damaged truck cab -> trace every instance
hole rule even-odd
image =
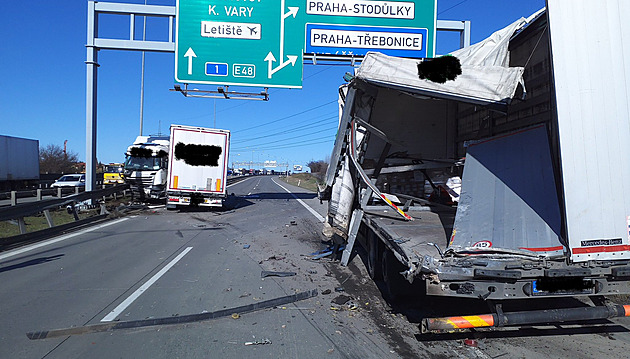
[[[139,195],[140,200],[164,198],[167,174],[169,143],[169,137],[155,136],[138,136],[132,145],[128,147],[126,154],[126,159],[124,165],[124,178],[125,182],[130,184],[130,188],[135,195]]]
[[[595,42],[599,47],[590,54],[578,53],[577,38],[570,26],[580,22],[561,12],[551,0],[548,7],[497,32],[487,40],[452,53],[461,61],[462,73],[453,81],[436,83],[418,78],[417,67],[419,60],[396,58],[376,53],[367,54],[351,82],[340,89],[342,110],[339,129],[321,198],[330,201],[324,232],[345,247],[341,264],[347,264],[356,240],[366,247],[368,272],[372,278],[383,278],[392,297],[405,289],[404,282],[422,281],[427,295],[482,299],[494,304],[507,300],[586,296],[599,299],[594,307],[557,309],[516,314],[503,313],[499,304],[486,320],[461,322],[442,318],[425,319],[423,329],[429,331],[602,318],[630,315],[630,307],[608,303],[603,296],[630,293],[630,191],[625,186],[615,187],[613,181],[623,183],[630,181],[629,73],[617,54],[629,46],[612,36],[610,42]],[[591,16],[581,0],[572,16]],[[585,56],[594,62],[606,60],[606,67],[589,68]],[[630,19],[629,7],[623,7],[620,18]]]

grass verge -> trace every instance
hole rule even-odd
[[[287,177],[280,177],[283,181],[289,184],[315,192],[317,193],[319,180],[314,176],[310,173],[299,173],[297,174],[293,174]]]

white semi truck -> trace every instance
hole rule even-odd
[[[356,241],[366,248],[368,273],[375,279],[383,279],[390,297],[405,293],[408,282],[421,282],[427,296],[482,299],[493,309],[489,314],[464,313],[456,317],[424,318],[422,329],[426,331],[449,331],[458,329],[598,319],[630,315],[630,306],[613,303],[606,296],[630,293],[630,109],[630,66],[623,54],[630,50],[630,42],[623,40],[630,24],[630,3],[624,0],[610,1],[594,6],[587,0],[547,0],[547,8],[492,35],[488,40],[453,53],[461,62],[463,72],[454,80],[442,84],[418,78],[418,60],[391,57],[369,52],[349,84],[341,89],[342,116],[321,198],[330,201],[324,232],[345,248],[341,264],[347,264]],[[501,304],[514,299],[534,300],[554,297],[591,297],[593,305],[504,313]],[[598,23],[587,31],[576,31],[575,24]]]
[[[178,206],[187,206],[192,205],[221,207],[227,195],[227,175],[230,138],[230,132],[225,130],[176,125],[171,125],[170,132],[170,144],[167,182],[167,208],[172,209]]]
[[[165,198],[165,188],[167,176],[169,137],[163,136],[138,136],[132,145],[127,148],[126,155],[126,159],[124,165],[124,181],[129,184],[133,193],[139,196],[141,200],[153,200]]]

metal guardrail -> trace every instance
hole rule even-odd
[[[50,228],[55,227],[50,215],[49,210],[72,204],[71,210],[75,220],[74,224],[80,224],[85,220],[80,220],[76,211],[74,204],[86,201],[105,197],[129,189],[128,183],[94,191],[78,193],[65,197],[41,200],[41,201],[19,204],[13,206],[0,208],[0,221],[4,221],[17,219],[19,228],[22,235],[26,234],[26,226],[23,218],[43,212]],[[103,207],[100,215],[104,214]]]
[[[84,188],[78,187],[60,187],[56,188],[37,189],[16,191],[4,192],[0,192],[0,200],[5,200],[10,199],[11,201],[10,205],[14,206],[18,204],[18,199],[23,198],[29,198],[36,197],[36,201],[41,201],[43,196],[57,195],[55,196],[59,197],[65,194],[75,193],[75,194],[79,193],[84,190]]]
[[[28,216],[39,213],[44,211],[73,203],[82,202],[88,200],[93,200],[107,196],[129,189],[129,184],[124,184],[89,192],[83,192],[65,197],[51,199],[47,199],[35,202],[19,204],[8,207],[0,208],[0,221],[4,221]]]

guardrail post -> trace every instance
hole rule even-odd
[[[17,193],[16,191],[12,191],[10,192],[11,196],[11,206],[16,206],[17,204]]]
[[[54,223],[51,215],[48,209],[47,209],[43,211],[45,217],[49,227],[51,227],[50,228],[54,226]]]
[[[26,232],[26,225],[24,219],[24,217],[20,217],[17,219],[19,230],[20,230],[20,234],[25,234]]]
[[[79,194],[80,192],[79,188],[77,185],[75,188],[75,194]]]
[[[76,221],[80,220],[76,209],[76,204],[77,203],[73,202],[70,204],[71,208],[71,213]]]
[[[60,198],[62,197],[62,187],[57,187],[57,197]]]
[[[42,191],[41,189],[37,189],[36,191],[36,195],[37,201],[41,201],[42,199]]]

